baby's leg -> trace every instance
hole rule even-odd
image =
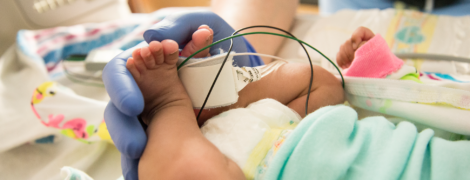
[[[267,98],[275,99],[285,105],[297,112],[301,117],[305,117],[305,107],[307,96],[310,92],[310,97],[308,104],[308,114],[324,106],[340,104],[344,102],[344,98],[343,89],[339,80],[326,70],[318,66],[313,66],[314,70],[313,83],[309,93],[308,88],[310,80],[310,67],[308,64],[290,63],[286,63],[274,71],[259,80],[249,84],[239,92],[239,97],[237,102],[232,105],[203,111],[198,121],[199,125],[202,125],[208,119],[214,116],[230,109],[247,107],[251,103]]]
[[[274,99],[286,105],[297,112],[301,117],[305,117],[305,106],[307,95],[310,93],[310,97],[308,105],[308,114],[324,106],[338,104],[344,102],[344,96],[340,81],[330,73],[324,69],[318,66],[313,66],[314,70],[313,82],[312,87],[310,92],[308,90],[310,79],[310,67],[308,64],[292,63],[286,63],[260,80],[249,84],[239,92],[239,101],[230,108],[241,107],[245,107],[251,103],[261,99],[270,98]]]
[[[171,40],[166,40],[161,42],[151,42],[148,47],[137,50],[133,53],[133,58],[128,59],[127,66],[141,90],[144,97],[145,103],[144,111],[141,116],[148,125],[147,133],[148,135],[148,143],[142,156],[139,163],[139,179],[244,179],[242,171],[234,162],[227,158],[211,143],[203,136],[198,127],[189,97],[180,80],[177,73],[176,63],[178,58],[178,47],[177,43]]]

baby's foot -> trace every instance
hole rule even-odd
[[[189,57],[190,55],[203,48],[206,46],[211,44],[213,40],[213,31],[209,26],[205,25],[201,25],[198,29],[198,30],[194,32],[192,36],[192,40],[187,44],[181,52],[181,56],[185,57]],[[198,58],[210,56],[209,52],[210,48],[209,48],[194,56],[194,58]]]
[[[192,108],[190,99],[178,76],[177,71],[176,63],[178,59],[178,44],[172,40],[165,40],[161,42],[155,41],[150,43],[148,47],[137,49],[133,52],[132,57],[128,59],[126,66],[136,81],[143,95],[145,103],[145,107],[141,116],[145,123],[148,124],[154,115],[162,109],[171,106],[187,106],[188,108]]]

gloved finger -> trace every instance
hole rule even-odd
[[[214,13],[209,11],[201,10],[200,11],[182,12],[176,13],[166,17],[166,18],[152,27],[144,33],[144,38],[148,43],[152,41],[161,41],[165,39],[171,39],[177,42],[180,48],[184,48],[186,44],[190,41],[193,33],[202,25],[207,25],[214,31],[214,42],[229,36],[234,32],[233,28],[220,17]],[[230,46],[230,41],[225,41],[210,48],[210,54],[214,55],[219,54],[221,49],[226,52]],[[240,38],[234,38],[234,46],[232,50],[236,52],[246,52],[247,50],[246,45],[243,38],[239,37]],[[235,59],[237,65],[250,66],[251,64],[249,58],[246,56],[237,56]]]
[[[145,148],[147,142],[147,138],[146,134],[137,117],[133,116],[128,116],[124,114],[111,102],[109,102],[105,110],[104,117],[107,128],[116,147],[122,154],[124,157],[134,159],[140,158]]]
[[[144,106],[144,100],[141,92],[139,88],[134,79],[126,67],[127,58],[131,57],[133,51],[138,48],[149,45],[145,42],[142,42],[134,47],[125,51],[114,58],[107,64],[103,70],[102,78],[107,91],[112,101],[117,108],[123,113],[129,116],[136,116],[140,114],[143,110]]]
[[[121,165],[123,176],[125,180],[138,180],[138,168],[139,160],[141,159],[132,159],[127,157],[123,155],[121,155]]]
[[[229,36],[234,31],[224,20],[214,13],[210,11],[202,10],[196,10],[198,11],[182,12],[178,12],[168,16],[167,17],[150,28],[143,34],[144,38],[148,43],[152,41],[162,41],[166,39],[171,39],[177,42],[180,48],[184,48],[186,44],[190,41],[193,33],[202,25],[206,25],[212,28],[215,39],[213,40],[219,40],[220,38]]]

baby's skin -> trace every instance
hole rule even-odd
[[[340,47],[340,49],[338,53],[337,54],[336,59],[338,66],[339,66],[344,69],[349,68],[355,56],[355,51],[369,40],[373,38],[375,35],[371,30],[365,27],[358,27],[353,33],[350,39],[346,40]]]
[[[211,143],[201,133],[188,95],[178,76],[176,64],[179,52],[177,42],[170,40],[165,40],[161,42],[151,42],[148,47],[144,47],[133,52],[133,57],[128,59],[126,66],[134,78],[142,92],[145,102],[145,107],[141,117],[148,125],[147,131],[148,143],[140,160],[138,169],[139,179],[245,179],[242,171],[233,161],[226,157]],[[203,26],[193,34],[193,39],[183,50],[182,54],[194,52],[200,46],[211,42],[212,31]],[[204,52],[197,56],[206,56],[208,52]]]
[[[208,119],[227,110],[245,107],[252,103],[265,98],[272,98],[284,104],[298,113],[301,117],[305,117],[305,105],[307,94],[310,94],[308,114],[323,106],[339,104],[344,102],[343,88],[340,81],[327,71],[320,67],[314,65],[314,76],[311,92],[307,91],[310,80],[310,66],[306,64],[286,63],[260,80],[249,84],[239,92],[238,102],[229,106],[211,109],[205,109],[200,119],[196,121],[196,115],[199,110],[194,110],[187,92],[178,76],[176,64],[179,54],[178,44],[172,40],[165,40],[161,42],[155,41],[151,42],[148,47],[137,49],[133,52],[133,57],[129,58],[126,65],[139,87],[144,97],[145,107],[141,115],[142,120],[148,125],[147,131],[148,142],[139,164],[139,179],[245,179],[242,171],[233,161],[226,157],[200,133],[199,127]],[[342,67],[348,67],[353,60],[355,50],[374,35],[366,28],[357,32],[341,47],[338,62]],[[212,43],[213,31],[207,26],[203,25],[193,34],[192,39],[181,52],[181,56],[188,56],[200,49]],[[205,57],[210,56],[208,49],[199,53],[194,57]]]
[[[144,97],[145,106],[144,113],[154,113],[152,109],[155,104],[154,100],[164,97],[157,97],[163,94],[156,94],[151,92],[158,91],[155,84],[164,84],[170,86],[174,84],[167,84],[167,79],[161,78],[162,74],[156,73],[152,74],[150,70],[155,69],[158,65],[162,65],[165,59],[171,62],[171,66],[175,65],[178,59],[179,51],[177,43],[172,40],[165,40],[161,42],[155,41],[150,43],[148,47],[139,48],[134,51],[131,58],[128,59],[126,66],[136,81]],[[192,40],[187,44],[181,52],[181,56],[187,57],[202,48],[212,43],[213,37],[213,30],[206,25],[202,25],[198,29],[192,36]],[[199,58],[209,56],[209,49],[207,49],[194,56],[194,58]],[[143,76],[151,76],[148,78],[140,78]],[[148,125],[148,120],[143,121]],[[187,94],[187,92],[178,92]],[[193,111],[198,112],[198,109]],[[180,81],[177,76],[178,82]],[[170,88],[164,88],[165,90]]]
[[[201,116],[198,120],[198,124],[201,125],[208,119],[225,111],[236,108],[243,108],[256,101],[267,98],[274,99],[284,104],[298,113],[301,117],[305,117],[305,105],[307,94],[310,93],[308,109],[309,113],[323,106],[341,103],[344,99],[343,90],[340,82],[331,73],[320,67],[314,65],[314,77],[311,91],[308,93],[308,87],[310,80],[310,66],[306,64],[292,63],[286,63],[271,73],[260,80],[249,84],[239,92],[239,98],[237,102],[229,106],[210,109],[204,109]],[[149,82],[139,82],[136,77],[141,76],[138,72],[142,73],[144,65],[150,66],[153,65],[151,59],[167,58],[158,53],[163,44],[175,43],[170,40],[165,40],[161,42],[151,42],[148,47],[137,49],[133,52],[133,57],[128,60],[127,67],[136,80],[144,96],[145,103],[145,111],[152,107],[151,100],[158,97],[151,96],[147,96],[147,91],[156,91]],[[184,48],[181,52],[181,56],[188,56],[200,49],[212,43],[212,37],[213,31],[207,25],[202,25],[192,36],[192,40]],[[208,49],[199,53],[194,57],[205,57],[210,55]],[[171,52],[176,54],[169,57],[173,58],[178,56],[178,50],[176,46]],[[151,81],[164,81],[155,76]],[[195,108],[194,113],[196,114],[200,111]]]

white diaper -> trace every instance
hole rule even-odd
[[[279,129],[291,129],[300,122],[301,118],[296,112],[277,101],[272,99],[264,99],[251,104],[246,108],[233,109],[223,113],[208,120],[201,129],[204,136],[218,148],[222,153],[235,162],[241,167],[243,167],[247,161],[252,151],[262,139],[264,134],[269,130],[274,128]]]

